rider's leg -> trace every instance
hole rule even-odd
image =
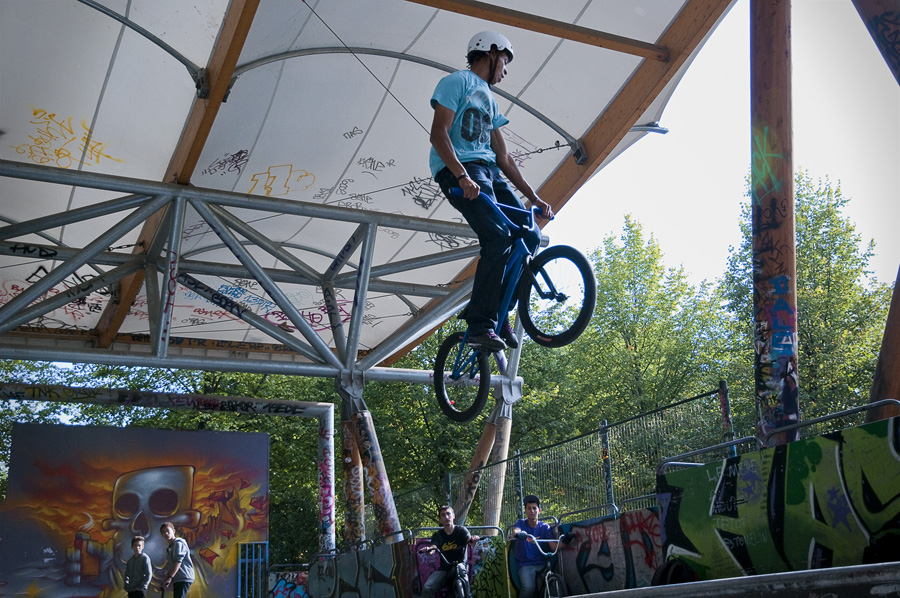
[[[467,320],[471,335],[493,332],[497,324],[496,320],[501,294],[501,284],[504,269],[511,253],[512,237],[509,228],[500,218],[492,207],[482,198],[471,200],[448,195],[449,201],[464,217],[478,237],[481,247],[480,258],[476,268],[471,299],[467,311]],[[493,176],[489,167],[475,163],[465,163],[465,167],[471,178],[480,186],[483,193],[493,200],[494,188]],[[455,179],[448,170],[437,173],[435,179],[447,195],[449,187],[458,185]]]
[[[447,578],[451,571],[438,569],[431,574],[426,581],[423,587],[421,598],[433,598],[437,591],[445,585]]]
[[[519,197],[512,188],[501,175],[499,168],[495,165],[490,167],[493,184],[493,190],[494,196],[499,203],[522,209],[526,208]],[[500,327],[499,334],[500,338],[506,343],[508,347],[514,349],[518,347],[519,340],[514,333],[507,314]],[[514,215],[513,221],[521,224]]]
[[[518,593],[518,598],[533,598],[535,593],[537,574],[543,566],[537,565],[525,565],[518,568],[520,584],[520,589]]]

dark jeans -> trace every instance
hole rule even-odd
[[[173,598],[185,598],[191,585],[191,582],[173,582],[172,587]]]
[[[471,334],[480,334],[496,328],[502,290],[501,286],[504,269],[510,257],[513,239],[507,224],[502,221],[485,199],[480,197],[473,200],[449,195],[449,188],[460,186],[449,169],[445,168],[437,173],[435,179],[453,207],[459,211],[476,234],[481,247],[480,256],[476,269],[470,303],[466,311],[466,318]],[[463,164],[470,177],[492,201],[520,208],[525,207],[509,184],[502,178],[499,168],[494,164],[490,165],[480,162],[470,162]]]
[[[145,594],[143,590],[134,590],[128,592],[128,598],[145,598]]]

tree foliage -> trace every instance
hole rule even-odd
[[[808,172],[800,170],[795,177],[796,266],[800,396],[801,416],[806,419],[866,403],[887,315],[892,287],[876,280],[868,268],[876,246],[872,241],[864,245],[852,222],[841,212],[850,200],[827,179],[813,180]],[[738,248],[731,248],[727,269],[720,282],[720,291],[728,307],[729,317],[729,381],[744,394],[753,397],[753,310],[750,202],[743,207],[741,224],[742,242]]]

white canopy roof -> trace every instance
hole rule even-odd
[[[324,375],[337,369],[366,369],[390,359],[463,305],[477,242],[429,176],[430,95],[441,76],[465,66],[465,46],[474,32],[497,29],[512,40],[516,58],[496,92],[510,123],[502,131],[526,178],[558,212],[582,183],[645,133],[632,127],[655,122],[693,55],[733,0],[518,0],[501,4],[457,0],[0,0],[0,357],[259,370],[306,363],[298,371]]]

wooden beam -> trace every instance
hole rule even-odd
[[[900,269],[895,282],[879,355],[877,361],[870,393],[869,404],[884,399],[900,399],[900,288],[896,285],[900,280]],[[886,406],[870,410],[867,414],[867,421],[874,421],[900,415],[900,410],[893,406]]]
[[[474,0],[406,0],[414,3],[539,33],[658,61],[665,62],[669,57],[669,50],[664,46],[632,39],[587,28],[576,25]]]
[[[659,41],[669,49],[670,57],[668,62],[644,61],[581,140],[588,157],[587,161],[579,165],[573,160],[565,160],[548,179],[539,191],[539,195],[553,207],[557,212],[595,172],[662,91],[701,41],[732,4],[732,0],[690,0]]]
[[[209,78],[210,90],[207,98],[195,100],[163,180],[188,184],[207,140],[219,109],[227,94],[229,85],[260,0],[232,0],[224,20],[206,70]],[[143,270],[122,280],[114,301],[108,304],[98,323],[96,345],[100,347],[108,347],[116,336],[144,282],[144,274]],[[146,221],[139,236],[134,253],[144,253],[157,233],[165,215],[164,209]]]
[[[854,5],[896,80],[900,84],[900,52],[898,52],[897,40],[900,39],[900,0],[853,0]]]

